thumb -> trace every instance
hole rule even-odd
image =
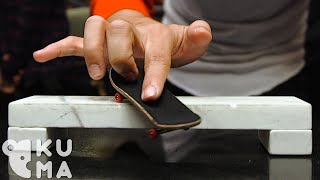
[[[183,35],[182,37],[180,34],[181,40],[181,42],[175,53],[173,54],[172,61],[172,66],[174,67],[178,67],[192,62],[196,60],[203,55],[206,51],[209,45],[212,40],[212,34],[210,26],[208,23],[202,20],[198,20],[194,22],[189,26],[184,28]]]

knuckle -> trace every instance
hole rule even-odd
[[[161,55],[152,55],[149,57],[149,61],[146,61],[145,67],[148,69],[149,67],[154,66],[161,66],[170,67],[171,64],[170,61],[163,56]]]
[[[150,61],[153,62],[160,62],[161,63],[166,62],[165,58],[161,55],[150,55]]]
[[[104,46],[102,45],[97,41],[89,41],[90,38],[86,38],[88,39],[84,40],[83,45],[82,43],[83,47],[84,54],[94,54],[99,53],[104,51]],[[81,44],[76,45],[79,46],[81,46]]]
[[[60,48],[65,49],[67,48],[70,52],[70,54],[75,54],[77,53],[79,49],[81,49],[80,45],[78,44],[77,37],[73,36],[70,36],[66,37],[62,42],[61,40],[61,44]],[[60,54],[61,56],[61,52],[60,50]]]
[[[112,26],[116,28],[118,27],[119,28],[124,28],[129,26],[130,24],[130,23],[124,20],[119,19],[112,21],[110,24],[110,26]]]
[[[102,51],[97,51],[96,49],[92,48],[87,48],[89,49],[85,49],[84,52],[84,56],[85,58],[90,60],[91,61],[99,61],[104,59],[104,55],[103,55]]]
[[[105,20],[101,17],[96,15],[92,16],[91,16],[86,20],[85,25],[91,24],[94,23],[104,23]]]
[[[100,48],[97,44],[93,43],[94,44],[87,45],[85,46],[84,51],[85,54],[91,54],[93,55],[97,53],[95,52],[102,52],[101,46]]]
[[[85,59],[87,60],[88,59],[91,61],[98,61],[105,58],[102,57],[104,57],[102,51],[103,53],[103,49],[102,48],[97,46],[93,44],[94,45],[86,46],[83,51]]]
[[[167,25],[162,24],[158,23],[160,24],[155,24],[151,27],[153,28],[150,28],[150,32],[155,33],[160,33],[162,35],[166,36],[170,34],[171,34],[171,30],[169,29]]]
[[[71,46],[69,47],[75,50],[78,50],[83,48],[83,42],[81,38],[74,36],[69,36],[65,39],[64,44],[64,45]]]
[[[69,37],[66,37],[64,42],[66,43],[64,44],[74,44],[75,42],[76,37],[74,36],[68,36]]]
[[[108,27],[108,33],[115,34],[127,34],[131,32],[131,27],[130,23],[124,20],[115,20],[111,22]]]

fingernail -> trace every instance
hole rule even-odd
[[[34,52],[33,55],[37,55],[37,54],[41,53],[41,50],[38,50]]]
[[[95,64],[91,64],[93,65],[90,65],[89,70],[89,74],[91,77],[91,78],[95,79],[100,77],[102,74],[101,70],[99,65]]]
[[[208,32],[209,30],[203,27],[197,27],[197,29],[196,27],[194,31],[197,32]]]
[[[157,91],[155,87],[151,85],[148,86],[148,87],[143,90],[142,95],[142,99],[144,100],[148,100],[148,99],[153,97],[155,96]]]

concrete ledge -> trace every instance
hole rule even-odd
[[[135,107],[126,101],[122,103],[116,103],[112,96],[33,96],[9,103],[9,126],[16,127],[38,127],[42,128],[49,127],[55,127],[68,128],[72,127],[95,128],[148,128],[153,126]],[[202,123],[194,128],[197,129],[237,129],[282,130],[310,130],[312,125],[311,108],[311,104],[294,97],[177,97],[202,118]]]

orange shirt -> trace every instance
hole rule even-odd
[[[147,16],[151,16],[151,15],[153,8],[154,0],[91,0],[91,14],[93,15],[97,15],[101,16],[105,18],[108,18],[109,16],[117,11],[124,9],[131,9],[136,10]]]

